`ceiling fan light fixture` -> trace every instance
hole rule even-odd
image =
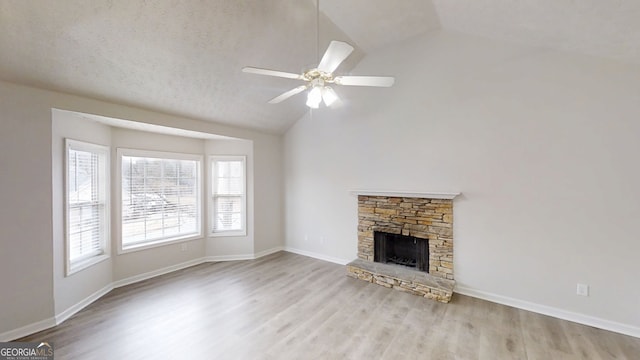
[[[328,107],[340,100],[334,90],[325,84],[357,86],[389,87],[393,85],[395,78],[387,76],[334,76],[333,73],[354,50],[354,47],[345,42],[334,40],[330,42],[322,58],[320,58],[319,24],[320,14],[319,0],[316,0],[316,45],[317,57],[319,62],[318,66],[299,74],[267,69],[251,67],[243,67],[242,72],[304,81],[305,85],[299,86],[283,93],[270,100],[269,104],[277,104],[310,88],[307,97],[306,105],[313,109],[318,109],[322,100]]]
[[[338,97],[334,90],[330,87],[329,86],[325,86],[322,90],[322,98],[326,106],[330,106],[335,103],[338,99]]]
[[[313,86],[311,90],[309,91],[307,99],[306,105],[311,108],[316,109],[318,108],[323,96],[322,92],[322,88],[318,86]]]

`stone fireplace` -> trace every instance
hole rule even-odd
[[[454,285],[453,262],[453,198],[459,194],[367,192],[358,191],[358,237],[358,258],[347,265],[347,274],[359,279],[444,302],[450,302]]]

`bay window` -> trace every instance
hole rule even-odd
[[[195,155],[123,149],[118,149],[121,173],[120,179],[121,199],[121,251],[150,247],[171,242],[191,239],[201,237],[201,182],[200,178],[201,156]]]

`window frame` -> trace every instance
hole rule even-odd
[[[209,207],[209,217],[208,215],[209,225],[208,232],[210,237],[236,237],[247,236],[247,215],[248,211],[247,196],[247,155],[210,155],[208,164],[210,168],[209,171],[209,195],[208,199]],[[242,188],[243,192],[241,196],[241,205],[242,209],[241,214],[241,218],[242,228],[239,230],[215,230],[215,219],[216,215],[215,202],[216,195],[214,190],[216,182],[215,165],[216,161],[241,161],[243,170],[243,181]]]
[[[203,183],[202,178],[203,156],[198,154],[183,153],[125,148],[117,148],[117,162],[116,177],[117,189],[116,193],[117,223],[118,242],[117,253],[122,254],[179,243],[203,238],[203,224],[202,189]],[[124,244],[123,227],[123,201],[122,197],[123,187],[123,181],[122,162],[123,156],[132,157],[137,157],[152,158],[164,160],[187,160],[196,162],[196,195],[195,193],[197,215],[196,218],[196,225],[197,233],[193,233],[169,237],[127,245]]]
[[[110,247],[111,239],[110,234],[111,223],[110,218],[111,206],[110,201],[111,197],[110,150],[109,146],[101,145],[88,142],[65,138],[64,165],[64,184],[63,199],[64,203],[65,243],[65,277],[69,276],[103,261],[110,257]],[[71,244],[70,211],[72,206],[69,197],[69,188],[70,184],[69,173],[70,168],[69,153],[70,150],[89,152],[99,155],[99,162],[98,166],[101,171],[102,175],[99,174],[98,186],[102,196],[99,202],[102,206],[101,221],[100,225],[101,229],[100,250],[94,254],[85,256],[75,261],[71,261]]]

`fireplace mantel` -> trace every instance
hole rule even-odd
[[[443,199],[451,200],[461,194],[459,193],[427,192],[413,192],[391,191],[369,190],[352,190],[349,192],[353,195],[378,196],[400,197],[411,198]]]

